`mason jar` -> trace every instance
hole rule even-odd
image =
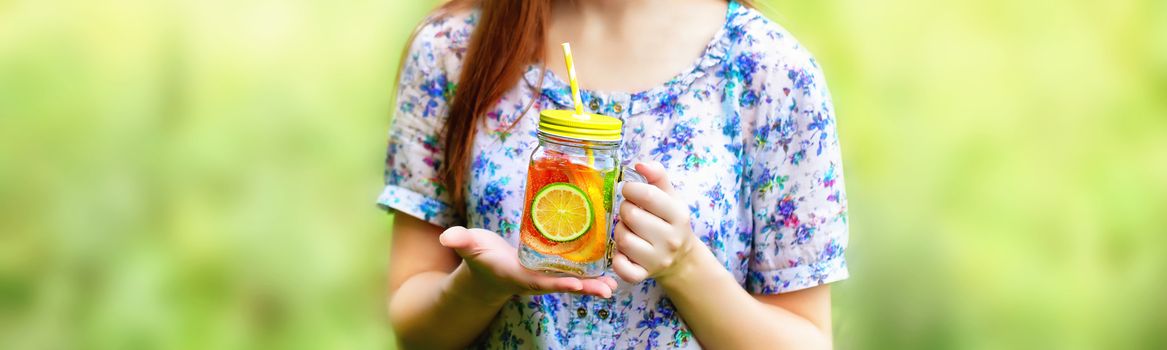
[[[567,110],[547,110],[541,112],[537,136],[539,144],[531,154],[527,179],[518,253],[520,264],[531,270],[593,278],[602,274],[610,267],[612,243],[613,204],[620,165],[618,154],[622,121],[611,117],[594,114],[581,115]]]

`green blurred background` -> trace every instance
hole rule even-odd
[[[435,2],[404,0],[311,1],[307,0],[0,0],[0,349],[382,349],[394,347],[382,306],[389,219],[372,204],[380,186],[391,89],[398,57],[410,30]],[[851,208],[850,280],[835,285],[835,333],[840,349],[1167,348],[1167,1],[874,0],[764,1],[763,10],[798,36],[825,68],[839,114]]]

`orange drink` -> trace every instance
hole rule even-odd
[[[584,276],[598,276],[608,268],[613,194],[617,172],[616,142],[583,141],[540,133],[540,146],[532,156],[527,180],[521,230],[520,261],[526,268]]]

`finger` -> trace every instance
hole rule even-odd
[[[620,221],[617,227],[618,229],[623,224],[634,236],[638,236],[653,245],[657,245],[657,242],[664,241],[668,237],[661,237],[673,230],[672,226],[664,220],[632,203],[623,203],[620,207]],[[621,237],[617,234],[617,244]]]
[[[528,288],[536,292],[580,292],[584,287],[584,283],[580,279],[572,277],[561,277],[539,276],[535,276],[528,284]]]
[[[674,190],[672,185],[668,178],[666,169],[658,162],[640,162],[635,165],[635,170],[643,176],[644,176],[648,183],[659,188],[665,192],[671,194]]]
[[[603,298],[610,298],[613,292],[614,288],[609,285],[606,281],[599,279],[583,279],[582,289],[578,292],[580,293],[592,295]],[[610,280],[612,279],[608,278],[606,279]]]
[[[618,253],[613,258],[612,269],[620,278],[629,283],[634,284],[641,282],[649,276],[649,274],[645,268],[632,262],[625,256],[619,253]]]
[[[470,231],[463,227],[459,226],[447,228],[439,237],[440,244],[448,248],[454,249],[460,256],[465,257],[473,255],[473,251],[477,244],[475,236]]]
[[[666,221],[671,222],[689,214],[683,211],[683,206],[678,206],[675,202],[674,198],[660,189],[647,184],[637,183],[627,183],[623,186],[622,193],[627,203],[633,203],[658,217]],[[625,206],[622,202],[621,206]]]
[[[614,292],[618,287],[619,286],[617,281],[613,278],[609,276],[605,276],[598,278],[602,281]]]
[[[616,242],[617,251],[627,257],[632,261],[643,266],[643,262],[651,261],[651,257],[654,255],[655,249],[652,244],[640,236],[630,231],[625,225],[625,220],[617,224],[615,231]]]

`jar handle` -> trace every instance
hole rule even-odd
[[[635,170],[635,163],[622,166],[620,169],[619,177],[614,189],[613,198],[614,196],[612,211],[613,214],[612,227],[614,227],[618,219],[619,207],[624,200],[622,193],[622,189],[625,183],[631,182],[636,183],[648,183],[646,178]]]
[[[624,199],[622,192],[623,185],[628,182],[641,183],[648,183],[647,179],[635,170],[635,162],[622,166],[618,175],[618,180],[614,187],[612,206],[612,213],[610,223],[609,237],[614,238],[614,229],[619,220],[619,208]],[[628,291],[631,285],[612,274],[611,276],[618,282],[618,288],[613,292],[624,293]],[[608,271],[610,274],[611,256],[615,253],[614,240],[610,239],[610,243],[608,251]]]
[[[622,167],[621,172],[621,183],[626,182],[647,183],[647,179],[636,171],[633,163],[632,165],[626,165]]]

